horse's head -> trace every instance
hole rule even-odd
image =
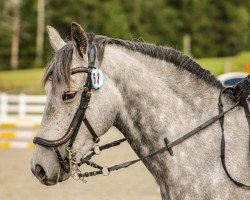
[[[89,51],[93,44],[93,35],[87,35],[80,25],[72,22],[71,29],[71,37],[72,41],[65,43],[61,38],[57,31],[53,27],[48,27],[48,32],[51,45],[55,51],[54,55],[48,66],[44,76],[44,84],[47,95],[47,100],[41,126],[39,130],[38,136],[44,139],[54,141],[60,139],[68,133],[69,137],[72,133],[69,131],[73,118],[78,110],[82,97],[88,73],[78,73],[72,74],[72,69],[80,67],[88,67],[90,58],[95,59]],[[92,93],[88,109],[86,109],[86,116],[98,136],[103,135],[114,123],[119,107],[119,94],[108,76],[105,76],[105,83],[101,89],[97,90],[92,89]],[[31,163],[31,169],[35,176],[39,179],[41,183],[48,185],[52,185],[58,182],[65,180],[69,177],[69,173],[62,169],[59,163],[55,148],[42,145],[38,142],[35,146]],[[94,145],[93,136],[87,127],[82,123],[82,118],[79,116],[80,124],[80,128],[72,146],[73,150],[79,150],[84,154],[90,150]],[[60,152],[63,159],[66,155],[66,148],[70,141],[66,136],[66,142],[62,142],[57,148]],[[95,63],[100,66],[96,58]]]

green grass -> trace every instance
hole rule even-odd
[[[0,71],[0,92],[16,93],[37,94],[44,94],[44,91],[41,85],[42,78],[44,69],[25,69],[27,70],[5,71]],[[204,58],[196,60],[199,64],[205,68],[210,70],[212,73],[217,75],[223,73],[226,65],[231,67],[231,71],[246,71],[246,63],[250,63],[250,52],[244,52],[234,56],[230,57],[212,58]]]
[[[37,94],[44,94],[43,87],[42,89],[41,82],[42,78],[44,69],[27,69],[23,70],[5,71],[0,71],[0,92],[16,93]]]
[[[225,69],[229,70],[230,71],[241,71],[245,72],[247,71],[246,67],[246,63],[250,63],[250,52],[244,52],[235,56],[229,57],[211,58],[205,58],[197,59],[197,62],[202,66],[207,69],[211,71],[211,73],[218,75],[224,73]]]

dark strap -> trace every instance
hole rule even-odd
[[[64,159],[63,159],[59,150],[58,147],[55,147],[54,150],[56,152],[58,160],[62,169],[67,173],[68,173],[70,172],[70,168],[69,161],[67,157]]]
[[[244,109],[244,110],[248,124],[249,130],[249,139],[250,137],[250,111],[248,106],[247,99],[249,97],[250,93],[250,75],[248,75],[248,76],[235,86],[234,91],[234,95],[236,99],[240,102],[240,104]],[[250,138],[249,140],[249,153],[250,151]]]
[[[233,89],[233,94],[236,100],[240,102],[242,107],[242,102],[244,102],[246,100],[250,93],[250,75],[248,75],[248,76],[238,83]]]
[[[89,73],[89,68],[85,67],[76,67],[78,68],[74,68],[69,71],[71,71],[71,75],[78,73]]]
[[[248,123],[249,133],[249,153],[250,151],[250,112],[247,100],[245,99],[244,103],[243,101],[242,103],[245,113],[246,118]]]
[[[103,167],[91,161],[87,160],[86,160],[83,158],[81,158],[81,163],[86,164],[91,167],[102,170],[103,168]]]
[[[250,189],[250,186],[244,184],[240,182],[239,182],[232,177],[229,172],[226,165],[225,158],[225,144],[224,127],[224,114],[219,120],[222,134],[221,141],[221,149],[221,162],[224,170],[228,177],[232,182],[238,186],[243,188]],[[222,94],[229,88],[224,88],[226,89],[222,90],[219,96],[219,104],[218,102],[219,113],[223,113],[223,107],[222,98]],[[246,100],[244,100],[240,103],[243,103],[244,110],[246,115],[250,114],[249,113],[249,109]],[[249,117],[247,117],[248,121],[248,125],[250,128]]]
[[[234,180],[230,175],[227,170],[225,163],[225,144],[223,123],[224,121],[224,116],[225,114],[239,105],[239,101],[237,103],[225,111],[224,111],[220,109],[220,110],[219,114],[203,123],[198,127],[189,132],[181,137],[170,143],[169,142],[166,137],[164,139],[166,146],[162,148],[155,152],[140,158],[126,162],[106,168],[110,172],[124,168],[126,168],[140,161],[142,161],[157,154],[159,154],[165,151],[169,151],[170,154],[173,155],[172,147],[173,147],[181,143],[195,134],[204,129],[218,120],[219,120],[222,125],[223,131],[222,137],[221,152],[222,164],[225,171],[228,176],[236,185],[249,189],[249,186],[245,185]],[[99,170],[97,171],[87,172],[80,174],[79,173],[79,177],[83,177],[94,176],[98,175],[103,174],[102,169],[98,168]],[[222,106],[221,95],[226,89],[221,92],[219,99],[219,105]],[[91,153],[88,159],[89,159],[95,154]],[[246,111],[246,115],[248,113],[249,115],[249,109],[247,113]],[[84,163],[83,161],[79,166]],[[113,145],[109,145],[107,146],[111,146]]]
[[[117,146],[126,141],[126,139],[124,138],[122,139],[121,139],[105,144],[100,146],[96,145],[94,149],[93,147],[90,151],[91,153],[88,154],[88,155],[81,159],[80,163],[78,163],[78,166],[80,166],[86,162],[86,160],[90,160],[94,155],[100,154],[101,151]],[[95,148],[97,148],[99,152],[100,153],[96,153],[95,151]]]
[[[95,68],[95,63],[97,55],[97,51],[96,48],[93,43],[95,36],[96,35],[92,33],[88,33],[88,68]]]
[[[170,143],[168,143],[168,141],[164,141],[167,142],[167,144],[168,150],[171,150],[171,148],[181,143],[195,134],[209,126],[215,122],[219,119],[223,117],[225,114],[239,105],[239,103],[237,103],[235,104],[227,110],[223,112],[222,112],[210,119],[205,122],[196,128],[179,138],[174,141]]]
[[[126,168],[140,161],[142,161],[157,154],[159,154],[165,151],[169,151],[170,154],[173,155],[172,151],[172,147],[173,147],[181,143],[185,140],[191,137],[191,136],[212,124],[219,119],[228,112],[237,106],[238,106],[239,103],[237,103],[231,107],[227,110],[217,115],[211,119],[208,120],[202,124],[198,127],[194,129],[180,138],[170,143],[169,142],[166,137],[164,140],[166,145],[166,146],[150,154],[140,158],[123,163],[109,167],[108,168],[109,171],[120,170],[118,169]],[[84,174],[86,175],[86,173],[83,173],[80,177],[84,177]],[[91,173],[96,175],[101,174],[102,174],[101,172],[97,174]],[[88,175],[89,177],[89,174]]]
[[[101,140],[100,139],[95,132],[91,125],[86,117],[84,117],[83,120],[84,123],[91,134],[93,138],[93,140],[96,144],[97,143]]]
[[[102,145],[103,146],[99,146],[100,151],[102,151],[110,148],[113,147],[120,145],[121,143],[127,141],[125,138],[123,138],[118,140]],[[91,151],[94,151],[94,148],[92,148]]]
[[[85,67],[78,67],[76,68],[70,69],[71,76],[72,75],[73,75],[77,73],[89,73],[89,68]],[[52,81],[53,76],[51,76],[53,75],[49,76],[49,80]]]

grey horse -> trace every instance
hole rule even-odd
[[[87,110],[86,115],[99,137],[113,126],[117,127],[122,133],[138,156],[143,157],[165,146],[164,140],[165,136],[171,141],[175,140],[218,113],[217,103],[219,94],[223,86],[216,78],[189,57],[172,48],[143,43],[138,43],[96,35],[94,41],[97,51],[97,63],[103,71],[105,76],[104,86],[99,90],[93,92],[90,103],[90,109]],[[232,183],[226,175],[222,167],[220,159],[220,148],[221,130],[218,121],[173,149],[175,156],[171,156],[167,151],[143,160],[144,164],[156,180],[160,187],[162,199],[219,199],[250,199],[250,191],[240,188]],[[47,28],[51,45],[56,52],[47,67],[43,81],[47,96],[47,101],[41,125],[38,135],[43,138],[54,140],[62,137],[68,127],[79,104],[81,90],[87,75],[79,73],[70,76],[70,69],[82,66],[87,66],[88,35],[79,24],[71,23],[71,35],[72,41],[65,43],[55,29],[49,26]],[[235,179],[246,183],[250,182],[250,157],[248,151],[248,142],[249,136],[247,122],[242,108],[238,107],[225,116],[226,163],[230,172]],[[69,178],[69,174],[61,170],[56,155],[51,149],[36,145],[32,156],[31,169],[36,176],[44,185],[53,185]],[[83,124],[72,148],[87,153],[94,145],[91,135]],[[235,101],[224,94],[223,99],[225,109],[233,105]],[[63,100],[61,95],[66,91],[72,91],[77,92],[74,98]],[[64,156],[66,152],[64,145],[60,149]],[[41,169],[39,173],[35,172],[38,165]]]

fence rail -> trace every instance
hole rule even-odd
[[[36,95],[27,95],[23,94],[15,95],[4,93],[0,93],[0,148],[24,148],[28,149],[33,148],[32,139],[37,134],[37,130],[40,126],[40,123],[44,109],[46,100],[46,96]]]
[[[11,118],[24,118],[29,117],[33,118],[42,119],[41,118],[46,100],[46,96],[38,95],[27,95],[23,94],[17,95],[12,95],[4,93],[0,93],[0,121],[8,120]]]
[[[1,148],[4,149],[8,149],[12,148],[17,149],[32,149],[34,148],[34,144],[31,142],[15,141],[0,141],[0,150]]]

